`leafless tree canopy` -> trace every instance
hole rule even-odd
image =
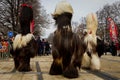
[[[13,31],[15,33],[19,33],[20,31],[19,20],[19,16],[18,18],[19,14],[20,6],[22,3],[26,3],[30,5],[32,5],[34,14],[35,28],[35,33],[36,35],[40,35],[41,31],[42,26],[43,27],[45,28],[49,22],[48,23],[48,18],[46,12],[42,6],[40,2],[40,0],[0,0],[0,32],[1,32],[6,35],[8,31]]]
[[[111,4],[107,4],[103,6],[104,7],[100,9],[96,12],[97,14],[99,25],[97,26],[99,26],[97,31],[97,35],[101,37],[101,38],[106,40],[109,41],[110,40],[109,33],[109,27],[107,25],[108,23],[106,19],[109,17],[111,17],[114,21],[118,27],[118,34],[119,32],[120,33],[120,1],[118,1],[114,3],[110,5]],[[84,28],[85,28],[86,24],[85,20],[86,21],[85,19],[87,18],[83,17],[82,16],[81,22],[78,27],[75,27],[78,29],[74,29],[77,31],[74,31],[78,33],[79,35]],[[118,39],[120,43],[120,34],[118,35]]]
[[[98,19],[99,21],[99,25],[98,34],[102,36],[104,39],[109,40],[110,40],[109,33],[109,29],[107,25],[108,24],[107,19],[109,17],[111,17],[114,21],[118,27],[118,31],[120,34],[120,1],[118,1],[112,4],[111,5],[107,4],[101,9],[98,11],[97,12]],[[118,39],[120,43],[120,35],[118,35]]]

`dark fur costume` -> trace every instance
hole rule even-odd
[[[33,12],[32,7],[27,5],[28,4],[22,4],[21,7],[20,18],[19,16],[20,21],[21,31],[22,35],[26,35],[26,34],[30,33],[30,22],[32,22],[33,18]]]
[[[16,35],[14,40],[13,43],[13,48],[11,49],[11,53],[14,59],[14,61],[15,69],[19,71],[31,71],[30,64],[30,58],[32,58],[36,55],[37,51],[37,44],[34,38],[34,35],[30,33],[30,23],[33,19],[33,12],[31,7],[27,6],[27,4],[25,4],[20,7],[22,7],[20,13],[20,19],[21,33]]]
[[[51,66],[49,74],[50,73],[51,75],[55,75],[64,74],[62,75],[68,78],[74,78],[78,77],[79,74],[78,73],[77,67],[80,68],[81,66],[81,62],[83,54],[85,51],[85,45],[84,45],[82,40],[80,40],[79,36],[76,34],[72,32],[71,22],[72,14],[72,13],[66,11],[62,13],[61,13],[58,15],[53,15],[54,20],[55,19],[57,27],[57,29],[54,34],[52,48],[53,62]]]
[[[98,38],[97,39],[97,45],[96,50],[98,53],[99,58],[100,57],[104,54],[104,48],[105,50],[104,46],[105,48],[104,41]]]

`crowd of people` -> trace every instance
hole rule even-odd
[[[120,56],[119,52],[117,55],[117,48],[115,44],[113,43],[115,42],[105,42],[104,49],[104,51],[106,56],[107,52],[110,52],[112,56],[118,56],[116,55]]]
[[[51,46],[49,42],[47,40],[43,39],[41,41],[40,37],[37,38],[38,48],[39,46],[38,51],[38,56],[45,55],[49,55],[51,52]]]
[[[10,48],[14,39],[14,37],[6,38],[8,39],[1,37],[0,38],[0,59],[6,58],[7,57],[11,57],[10,52]],[[38,55],[37,53],[38,56],[47,55],[51,54],[51,45],[47,40],[43,39],[42,39],[39,37],[38,36],[36,40],[38,44],[39,49],[38,47]],[[117,54],[117,50],[115,46],[114,47],[113,43],[109,44],[111,43],[105,43],[105,48],[104,46],[105,52],[106,55],[106,52],[110,52],[113,56],[116,56]],[[118,54],[119,57],[120,55],[120,54]]]
[[[11,57],[10,52],[11,43],[13,38],[7,38],[9,39],[2,37],[4,36],[0,36],[0,59],[5,59],[9,57]]]
[[[14,38],[14,37],[7,38],[7,39],[3,37],[0,37],[0,59],[1,59],[5,58],[3,59],[10,57],[11,57],[10,52],[10,48],[12,45]],[[38,54],[36,55],[40,56],[43,55],[47,55],[51,54],[51,45],[50,44],[47,40],[43,39],[41,40],[39,36],[36,40],[38,44],[38,48],[39,46],[38,50]]]

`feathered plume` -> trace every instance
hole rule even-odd
[[[97,17],[95,13],[91,13],[87,15],[86,19],[86,23],[87,27],[86,26],[87,30],[87,34],[88,34],[86,38],[85,39],[85,43],[89,41],[90,42],[95,43],[93,44],[97,45],[97,39],[96,41],[97,37],[96,39],[96,33],[98,25]]]
[[[93,36],[96,35],[97,28],[98,26],[98,22],[97,17],[95,13],[91,13],[87,15],[86,20],[87,27],[88,33],[92,34]]]

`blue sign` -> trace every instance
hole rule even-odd
[[[11,38],[13,37],[13,32],[11,31],[9,32],[8,33],[8,37]]]

